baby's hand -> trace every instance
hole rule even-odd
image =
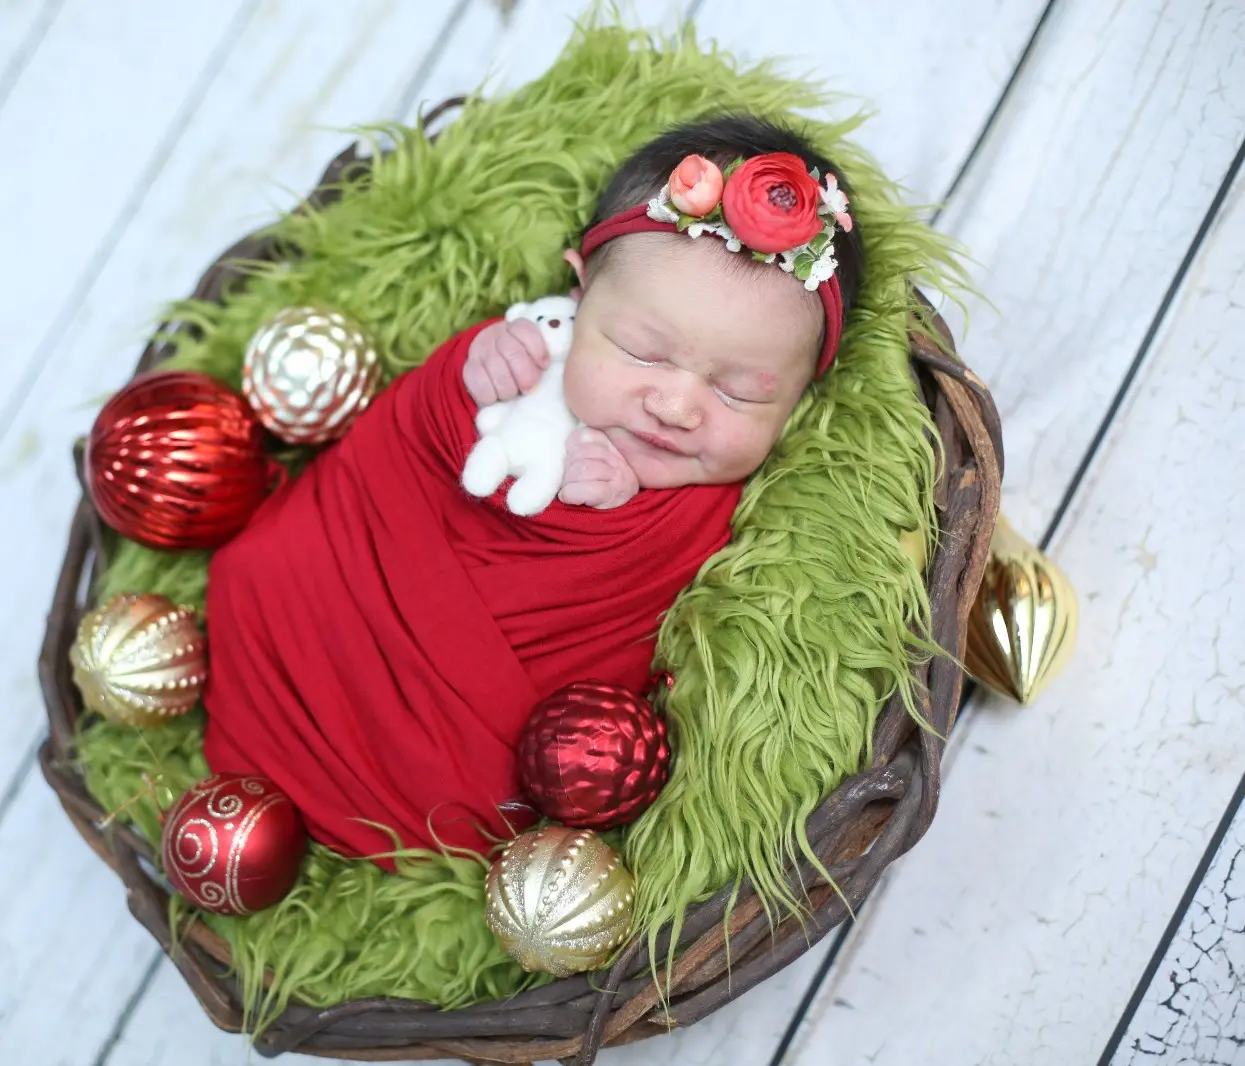
[[[626,504],[639,490],[638,479],[633,471],[603,432],[586,427],[575,431],[567,441],[565,470],[562,487],[558,498],[565,504],[590,506],[599,509],[611,509]]]
[[[535,388],[550,360],[544,340],[536,324],[527,318],[511,321],[494,323],[480,331],[472,340],[463,371],[463,380],[469,394],[480,408],[512,398]]]

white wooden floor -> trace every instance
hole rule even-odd
[[[601,1055],[606,1066],[638,1063],[929,1066],[1245,1062],[1245,504],[1245,0],[634,0],[637,20],[669,27],[682,13],[746,60],[781,54],[879,109],[861,138],[977,257],[976,280],[995,308],[978,307],[962,352],[993,387],[1004,417],[1007,451],[1005,509],[1020,530],[1046,541],[1081,593],[1080,652],[1063,677],[1030,709],[975,698],[952,740],[941,810],[927,839],[893,870],[852,929],[693,1029]],[[224,1066],[248,1061],[244,1041],[217,1032],[125,908],[119,884],[76,836],[32,764],[45,725],[33,663],[76,492],[68,455],[102,399],[127,378],[157,305],[184,292],[221,248],[295,200],[345,139],[332,129],[379,118],[403,118],[492,74],[499,89],[537,75],[555,56],[581,0],[116,0],[0,0],[0,539],[7,561],[0,626],[0,1062],[37,1066]]]

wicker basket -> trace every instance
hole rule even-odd
[[[606,972],[565,979],[497,1003],[447,1011],[410,1001],[374,997],[321,1010],[294,1003],[256,1040],[259,1053],[270,1057],[287,1051],[368,1061],[458,1057],[471,1061],[519,1063],[552,1059],[589,1065],[601,1046],[626,1043],[699,1021],[808,951],[865,898],[887,865],[917,842],[932,821],[939,792],[941,755],[960,700],[962,673],[950,657],[940,657],[919,669],[919,683],[935,733],[917,729],[896,697],[877,720],[873,766],[841,784],[808,820],[807,837],[835,879],[843,898],[806,864],[788,871],[792,886],[807,886],[813,914],[802,924],[788,919],[774,931],[754,892],[746,884],[726,923],[727,891],[690,910],[680,934],[668,1015],[651,980],[647,950],[637,942]],[[913,373],[943,442],[946,460],[935,495],[942,534],[927,570],[935,640],[962,662],[967,616],[983,572],[999,502],[1001,471],[1000,427],[993,401],[978,377],[915,333],[910,344]],[[87,790],[73,757],[75,723],[83,709],[71,677],[68,654],[94,577],[104,566],[100,521],[84,493],[72,523],[67,553],[55,594],[39,666],[51,731],[39,754],[42,771],[84,839],[123,878],[131,911],[167,952],[170,948],[169,893],[155,869],[156,847],[122,823],[104,825],[105,813]],[[244,1014],[238,984],[229,974],[230,946],[198,922],[180,934],[173,960],[215,1024],[239,1032]],[[252,236],[231,247],[203,275],[193,296],[214,301],[241,279],[232,262],[275,257],[276,251],[266,239]],[[308,204],[323,205],[333,200],[332,186],[346,171],[363,172],[368,166],[351,148],[332,161]],[[167,345],[152,342],[141,356],[140,371],[168,355]]]

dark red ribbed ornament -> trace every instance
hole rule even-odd
[[[665,725],[647,699],[612,684],[583,680],[563,687],[536,705],[521,737],[518,748],[520,779],[525,790],[542,814],[569,826],[602,830],[633,822],[652,803],[668,778],[670,754]]]
[[[175,550],[216,548],[240,531],[263,500],[272,477],[263,450],[263,427],[244,398],[210,375],[191,371],[164,371],[138,375],[102,408],[89,435],[85,459],[88,488],[101,520],[126,537],[155,549]]]

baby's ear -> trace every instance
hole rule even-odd
[[[581,286],[584,284],[584,270],[585,266],[583,258],[579,251],[573,248],[568,248],[563,253],[562,258],[572,267]]]
[[[570,290],[570,297],[577,305],[581,300],[583,291],[581,287],[577,286]]]

